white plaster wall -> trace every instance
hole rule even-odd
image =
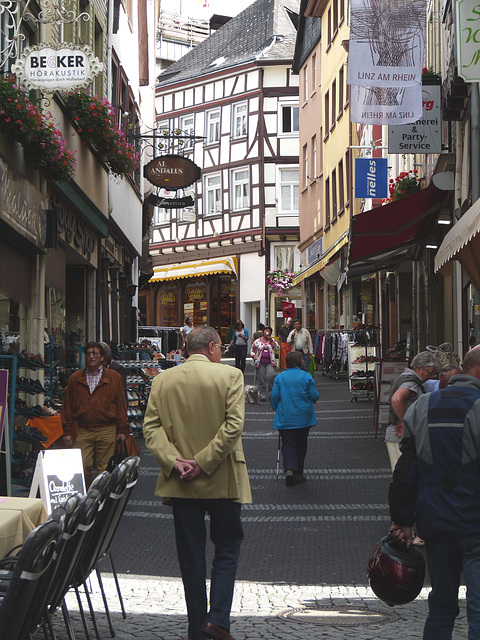
[[[141,223],[142,217],[142,204],[127,178],[120,179],[109,175],[109,185],[111,216],[119,226],[140,255],[142,246],[142,227]]]
[[[255,253],[249,253],[240,255],[240,303],[259,301],[265,301],[265,283],[263,275],[265,272],[265,256],[259,256]]]
[[[264,87],[273,87],[286,86],[286,68],[278,67],[272,67],[270,68],[265,68],[264,79]]]

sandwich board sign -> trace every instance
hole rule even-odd
[[[77,493],[86,494],[81,449],[73,449],[61,449],[40,451],[38,455],[29,496],[31,498],[37,498],[38,490],[49,515],[55,507],[60,506],[72,495]]]

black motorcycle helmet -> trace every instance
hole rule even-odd
[[[376,596],[390,606],[406,604],[414,600],[420,592],[423,586],[425,574],[425,562],[421,553],[413,546],[407,547],[394,541],[389,535],[380,540],[369,559],[367,572],[371,587]]]

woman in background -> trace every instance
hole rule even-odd
[[[185,317],[185,325],[181,328],[182,340],[182,348],[185,358],[189,357],[187,346],[187,337],[194,327],[193,318],[190,314]]]
[[[238,320],[234,326],[234,330],[232,339],[229,345],[230,349],[233,344],[235,360],[235,367],[239,369],[244,373],[245,369],[247,351],[247,347],[249,335],[248,331],[241,320]]]
[[[273,384],[277,362],[275,354],[279,349],[279,345],[272,337],[272,327],[268,326],[264,329],[263,335],[252,344],[251,356],[253,359],[256,370],[256,380],[259,390],[259,396],[261,401],[268,401]]]

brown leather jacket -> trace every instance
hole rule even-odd
[[[104,367],[101,379],[94,392],[90,394],[86,378],[86,370],[83,369],[72,374],[66,388],[61,414],[64,435],[72,435],[72,427],[74,423],[80,428],[92,430],[96,428],[113,424],[117,424],[117,432],[127,434],[131,431],[127,416],[127,409],[123,381],[119,373]]]

